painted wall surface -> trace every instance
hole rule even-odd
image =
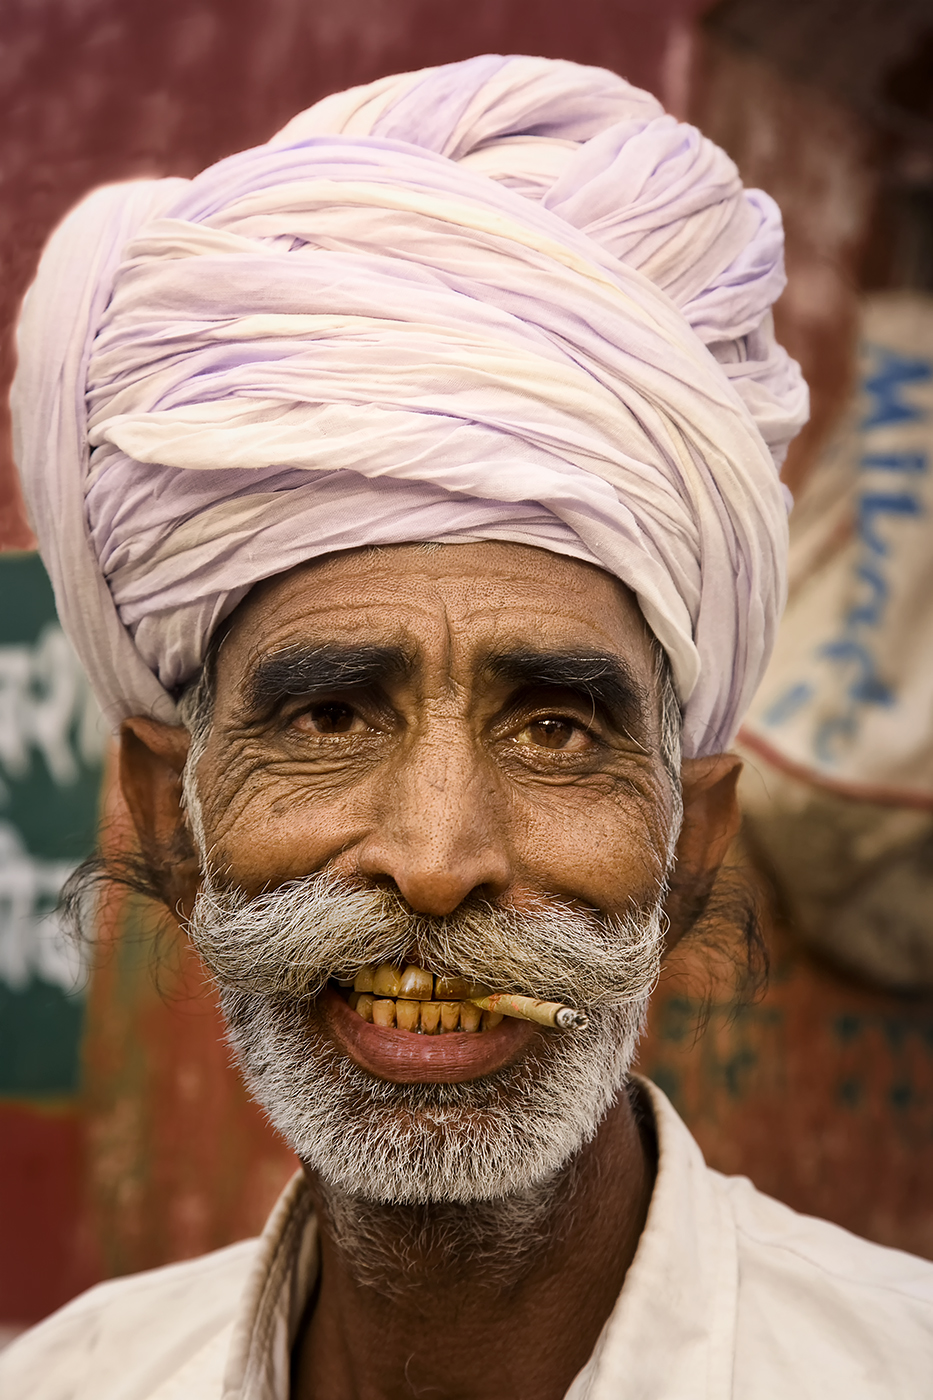
[[[85,995],[80,954],[63,934],[55,909],[61,886],[76,863],[95,846],[105,733],[85,678],[57,622],[50,584],[37,556],[30,554],[0,554],[0,1320],[30,1317],[67,1298],[84,1279],[71,1254],[77,1224],[80,1171],[80,1046],[85,1017]]]
[[[667,969],[652,1004],[649,1032],[640,1052],[639,1066],[668,1094],[689,1125],[710,1165],[726,1173],[748,1176],[761,1189],[805,1213],[823,1217],[878,1242],[933,1258],[933,997],[902,998],[858,983],[805,952],[771,910],[765,917],[772,967],[765,997],[750,1004],[736,1004],[722,956],[701,944],[684,948]]]
[[[704,33],[695,45],[690,98],[690,118],[734,158],[746,185],[763,188],[777,200],[783,215],[788,286],[775,308],[775,325],[782,343],[800,363],[811,391],[811,419],[791,448],[782,476],[796,494],[820,448],[826,443],[851,390],[859,313],[860,275],[878,183],[875,146],[870,132],[845,105],[816,87],[792,80],[769,64],[767,54],[739,51]]]

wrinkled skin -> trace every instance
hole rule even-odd
[[[198,771],[206,843],[213,863],[251,893],[329,865],[343,876],[394,884],[414,910],[442,916],[476,891],[513,905],[532,895],[554,895],[612,915],[654,900],[666,857],[673,802],[658,747],[659,715],[650,636],[632,594],[598,568],[527,547],[492,542],[428,550],[412,546],[337,555],[263,582],[239,605],[219,655],[214,727]],[[575,1163],[572,1228],[560,1220],[532,1270],[504,1299],[464,1269],[411,1286],[395,1301],[357,1286],[325,1230],[321,1288],[295,1349],[294,1394],[302,1400],[423,1395],[559,1400],[586,1359],[616,1299],[643,1226],[653,1182],[653,1146],[623,1096]],[[179,781],[187,750],[187,733],[138,717],[123,726],[120,778],[141,839],[171,874],[172,903],[188,911],[197,889],[197,862],[176,858],[185,838]],[[688,913],[705,895],[735,831],[737,759],[720,755],[683,763],[684,821],[677,847],[676,879],[668,903],[672,942],[685,931]],[[318,687],[285,694],[275,654],[321,656],[323,648],[353,649],[354,666],[368,656],[370,676],[329,673]],[[598,703],[577,684],[555,681],[553,659],[600,653],[616,660],[621,684]]]

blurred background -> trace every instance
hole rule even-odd
[[[192,175],[221,156],[259,142],[324,94],[389,73],[493,51],[543,54],[611,68],[658,95],[675,115],[693,121],[735,158],[746,183],[768,189],[785,213],[789,285],[776,311],[780,334],[810,382],[814,412],[784,471],[798,501],[792,519],[791,598],[776,657],[743,733],[745,830],[733,856],[757,884],[771,960],[769,989],[755,1001],[740,995],[726,925],[681,951],[659,987],[640,1066],[670,1094],[715,1168],[749,1175],[762,1190],[871,1238],[933,1258],[933,305],[933,18],[927,0],[548,0],[161,0],[7,0],[0,13],[0,373],[3,403],[14,360],[11,327],[46,237],[70,205],[97,183],[146,175]],[[61,881],[98,838],[119,843],[127,822],[111,777],[109,743],[83,676],[63,636],[19,499],[4,418],[0,447],[0,1341],[99,1279],[190,1256],[256,1232],[295,1163],[237,1084],[210,994],[181,937],[138,898],[114,894],[100,909],[93,971],[64,939],[53,911]]]

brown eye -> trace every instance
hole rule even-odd
[[[295,718],[293,722],[295,727],[306,732],[329,735],[350,733],[359,719],[355,711],[350,705],[339,702],[327,702],[313,706]]]
[[[536,746],[552,750],[565,750],[572,746],[576,748],[581,747],[586,737],[581,731],[578,725],[569,720],[556,717],[550,717],[537,720],[528,725],[523,734],[528,736],[526,742]]]

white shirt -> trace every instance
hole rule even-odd
[[[589,1362],[572,1385],[567,1400],[872,1400],[928,1400],[933,1394],[933,1263],[868,1243],[831,1224],[806,1217],[761,1194],[744,1178],[727,1178],[707,1167],[697,1145],[660,1090],[644,1083],[654,1113],[660,1160],[647,1221],[619,1297]],[[306,1186],[300,1172],[287,1186],[259,1239],[240,1243],[195,1260],[104,1283],[81,1296],[16,1341],[0,1357],[1,1400],[288,1400],[290,1348],[318,1271],[317,1231]]]

